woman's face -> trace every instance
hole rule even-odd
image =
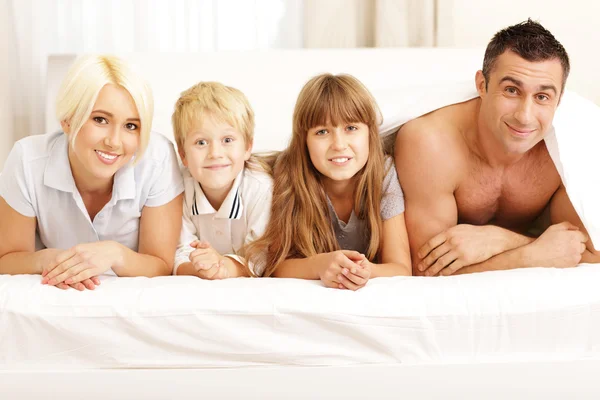
[[[69,158],[74,177],[78,185],[84,183],[85,186],[93,186],[111,182],[116,172],[130,161],[138,149],[140,137],[140,118],[134,101],[128,91],[121,87],[111,84],[107,84],[100,91],[89,118],[84,124],[75,139],[74,147],[69,146]],[[63,123],[64,132],[71,135],[69,124]],[[77,182],[82,178],[85,182]]]

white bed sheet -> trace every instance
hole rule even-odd
[[[0,276],[0,369],[149,368],[238,368],[277,365],[308,366],[405,363],[409,364],[579,360],[600,358],[600,267],[583,265],[577,268],[565,270],[537,268],[438,278],[404,277],[374,279],[364,288],[356,292],[323,288],[319,282],[288,279],[238,279],[210,282],[191,277],[131,278],[103,277],[101,286],[92,292],[64,291],[40,284],[40,276]]]

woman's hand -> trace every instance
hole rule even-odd
[[[97,276],[107,271],[114,266],[121,266],[123,258],[122,244],[112,241],[101,241],[77,245],[70,249],[59,253],[51,264],[42,273],[43,278],[42,283],[57,286],[62,283],[69,285],[76,285],[75,289],[82,287],[76,284]],[[89,289],[89,285],[83,284]],[[94,284],[99,281],[95,279]]]
[[[40,250],[36,253],[38,253],[37,269],[43,278],[47,275],[47,271],[50,265],[57,259],[58,255],[64,252],[62,249],[49,248]],[[100,282],[98,278],[94,276],[94,277],[69,285],[62,283],[55,285],[59,288],[65,290],[71,288],[81,291],[86,289],[90,290],[94,290],[96,286],[100,285]]]

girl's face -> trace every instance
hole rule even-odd
[[[69,159],[75,180],[83,179],[87,185],[96,186],[98,184],[111,182],[116,172],[130,161],[137,150],[139,144],[140,120],[138,112],[134,102],[128,91],[119,86],[107,84],[100,91],[91,113],[88,119],[81,128],[75,139],[74,150],[69,144]],[[63,130],[70,136],[70,127],[67,123],[63,123]]]
[[[349,183],[354,176],[366,165],[369,153],[369,127],[363,123],[344,123],[343,125],[333,126],[329,123],[323,126],[317,126],[309,130],[307,134],[307,146],[311,160],[316,169],[328,180],[337,183]]]

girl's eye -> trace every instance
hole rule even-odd
[[[317,135],[323,135],[327,133],[327,130],[326,129],[322,129],[317,131],[314,133]]]
[[[137,130],[138,128],[138,126],[136,124],[132,123],[127,123],[126,126],[127,129],[132,130]]]
[[[235,140],[233,138],[229,137],[225,138],[223,140],[224,143],[231,143]]]
[[[358,130],[358,127],[354,126],[355,125],[351,125],[346,128],[351,131],[355,131]]]
[[[205,146],[207,143],[207,141],[203,139],[199,139],[201,140],[196,141],[196,144],[201,146]]]
[[[97,116],[93,118],[94,121],[100,124],[106,124],[109,122],[105,119],[107,118]]]

